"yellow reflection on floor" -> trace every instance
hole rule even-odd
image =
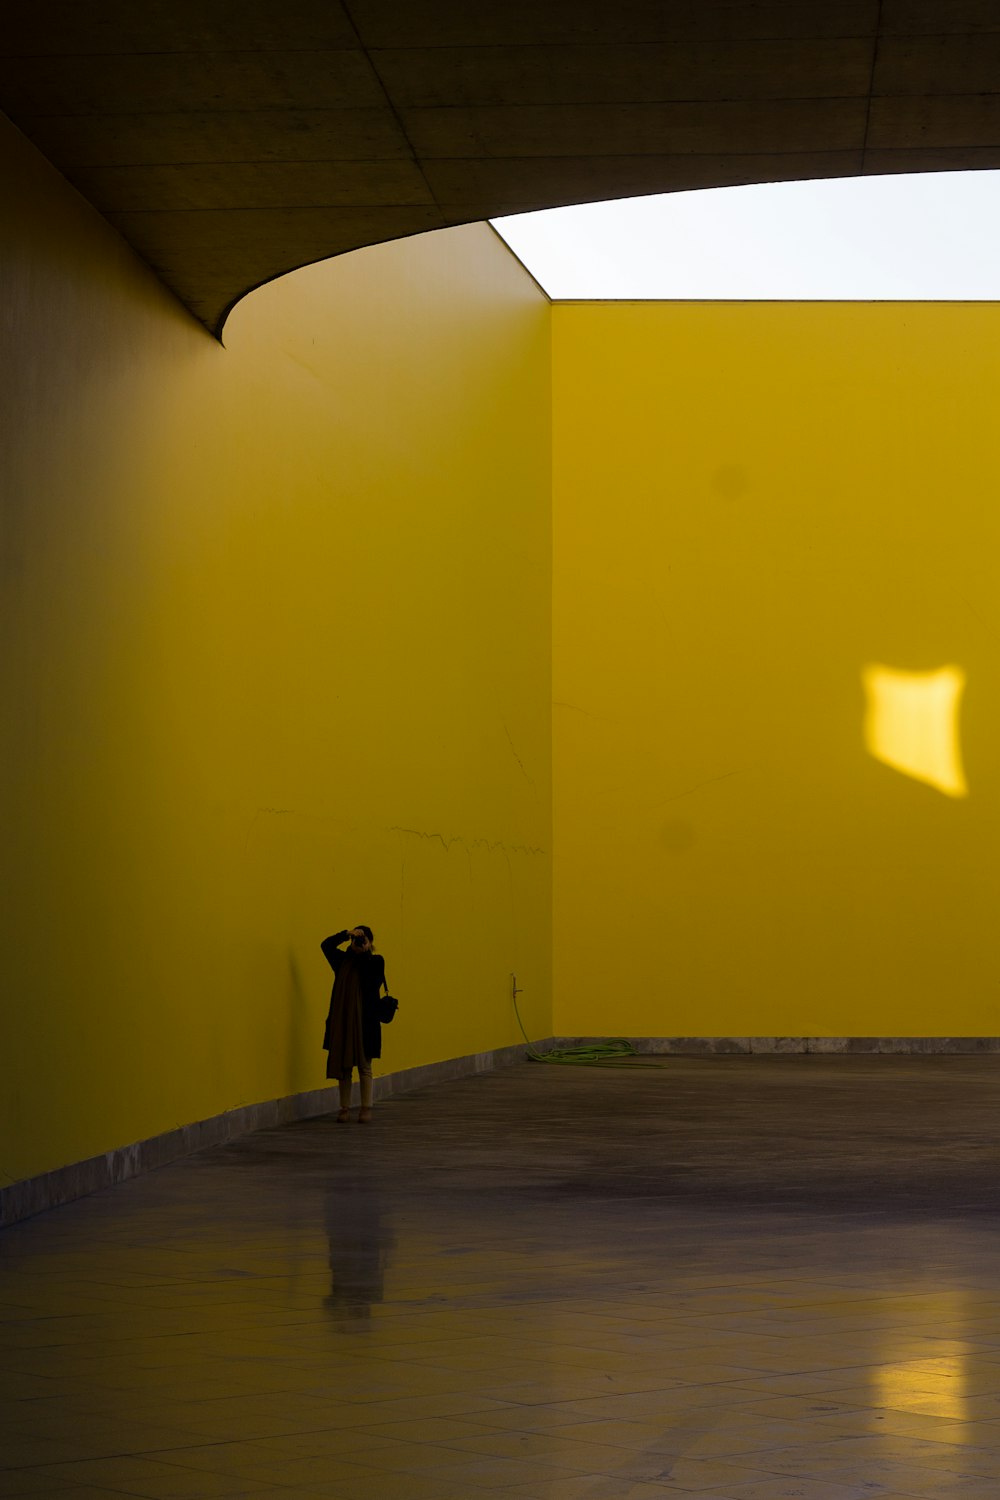
[[[961,759],[958,725],[958,708],[966,677],[962,668],[950,665],[929,672],[903,671],[873,663],[863,669],[862,680],[866,695],[864,734],[866,748],[875,759],[954,798],[969,795]]]
[[[875,1407],[930,1416],[946,1420],[965,1421],[969,1419],[968,1402],[968,1363],[966,1354],[960,1354],[932,1359],[907,1360],[897,1364],[882,1365],[875,1370],[872,1403]]]

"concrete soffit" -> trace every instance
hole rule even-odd
[[[0,107],[113,225],[203,323],[218,333],[230,307],[249,290],[296,267],[372,243],[528,209],[682,189],[781,180],[1000,166],[1000,8],[991,0],[735,0],[538,0],[531,4],[454,0],[179,0],[136,6],[132,0],[56,0],[45,7],[18,7],[6,17],[0,47]]]

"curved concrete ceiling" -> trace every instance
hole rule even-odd
[[[685,188],[871,173],[1000,166],[1000,6],[993,0],[347,0],[56,0],[7,12],[0,44],[0,106],[122,234],[207,327],[218,330],[231,305],[253,287],[306,263],[390,238],[534,208]]]

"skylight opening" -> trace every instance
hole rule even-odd
[[[966,171],[763,184],[646,196],[520,214],[491,221],[497,231],[551,298],[558,300],[709,300],[994,301],[1000,296],[1000,171]]]

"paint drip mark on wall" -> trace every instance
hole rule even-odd
[[[541,847],[513,844],[508,844],[502,840],[490,840],[486,838],[465,839],[462,835],[446,836],[436,831],[428,831],[393,825],[387,831],[408,835],[425,840],[440,842],[447,853],[453,846],[458,845],[467,851],[484,850],[489,853],[498,852],[509,854],[523,854],[529,856],[545,856],[548,851]]]
[[[729,772],[708,778],[664,799],[667,803],[675,801],[691,795],[705,787],[726,780],[754,769],[754,765],[738,768]]]
[[[512,753],[522,773],[534,790],[535,783],[529,775],[516,749],[508,727],[505,721],[501,717],[501,722]]]

